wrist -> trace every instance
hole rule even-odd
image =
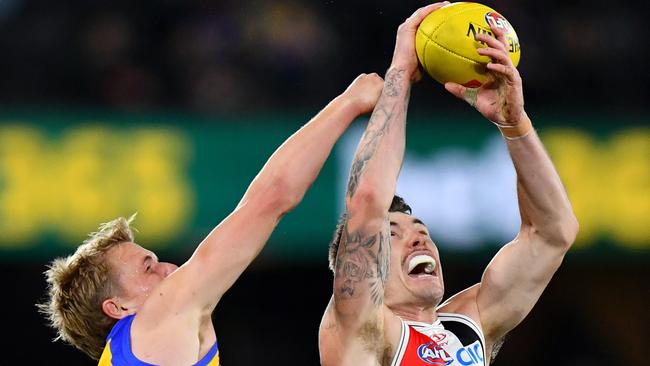
[[[518,121],[514,123],[508,125],[495,123],[499,129],[503,137],[508,140],[514,140],[525,137],[530,134],[533,129],[532,123],[530,119],[524,111]]]
[[[337,109],[344,113],[348,113],[356,116],[363,114],[364,110],[362,101],[346,91],[335,98],[332,102],[337,105]]]

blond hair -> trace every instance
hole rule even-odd
[[[74,254],[53,260],[45,272],[48,289],[48,298],[46,302],[37,306],[57,332],[56,340],[61,339],[71,344],[94,359],[99,359],[105,345],[105,339],[116,321],[105,314],[102,309],[102,304],[105,299],[115,296],[119,286],[112,281],[111,271],[104,256],[110,249],[123,242],[133,242],[134,238],[131,223],[135,219],[135,214],[128,219],[121,217],[107,223],[101,224],[98,231],[91,234],[77,249]]]

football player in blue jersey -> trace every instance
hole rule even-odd
[[[315,179],[337,140],[357,116],[372,111],[383,86],[383,79],[375,74],[362,74],[353,81],[349,87],[279,147],[257,175],[234,210],[214,228],[197,247],[191,258],[179,267],[159,261],[155,253],[135,243],[129,219],[120,218],[103,225],[70,256],[54,260],[46,273],[49,290],[49,301],[39,307],[45,312],[60,338],[75,346],[104,365],[136,365],[149,364],[172,365],[219,365],[219,354],[211,316],[220,299],[259,253],[281,218],[296,206]]]

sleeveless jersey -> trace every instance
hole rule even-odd
[[[142,361],[136,358],[131,349],[130,332],[131,326],[135,315],[130,315],[119,320],[113,327],[107,338],[107,343],[101,356],[99,361],[98,366],[156,366]],[[215,343],[204,357],[193,366],[219,366],[219,354],[217,342]]]
[[[418,322],[402,321],[402,329],[401,338],[391,366],[463,366],[467,365],[478,366],[485,366],[485,343],[483,334],[479,326],[472,320],[466,316],[460,314],[444,313],[439,313],[437,321],[432,324]]]

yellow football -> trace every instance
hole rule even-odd
[[[491,61],[489,57],[477,54],[477,48],[486,46],[475,39],[476,34],[483,33],[493,35],[490,25],[504,29],[508,45],[509,56],[515,66],[519,63],[521,52],[519,41],[514,29],[506,19],[494,10],[482,4],[466,2],[448,4],[428,15],[421,23],[416,34],[416,50],[419,61],[428,74],[440,83],[451,81],[469,87],[477,87],[486,81],[488,77],[486,65]]]

